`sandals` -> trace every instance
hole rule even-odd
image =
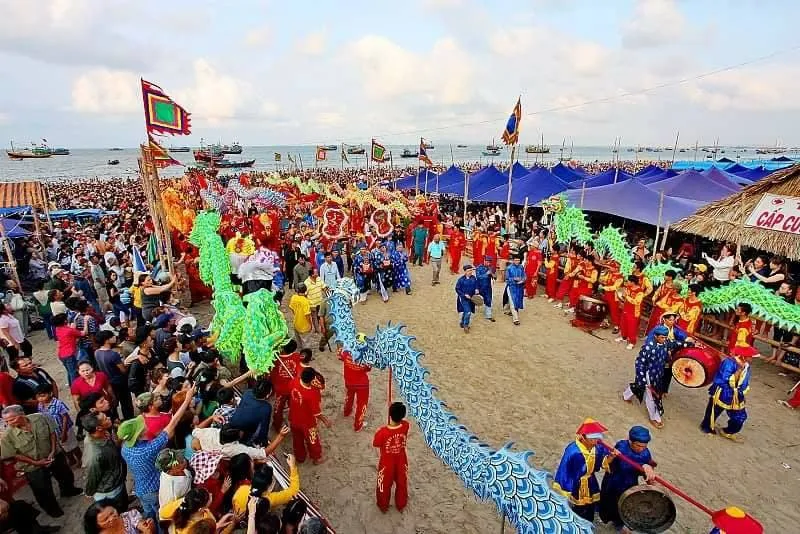
[[[650,420],[650,424],[654,427],[658,429],[662,429],[664,427],[664,423],[660,421],[658,421]]]

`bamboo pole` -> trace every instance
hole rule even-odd
[[[619,172],[619,154],[621,147],[621,137],[617,137],[616,142],[615,167],[614,182],[612,183],[616,184],[618,180]]]
[[[450,150],[451,160],[451,165],[454,166],[454,156],[452,144],[449,145]],[[437,188],[437,193],[438,191],[438,186]]]
[[[670,168],[674,165],[677,148],[679,140],[679,129],[676,134],[675,144],[674,145],[672,153],[672,158]]]
[[[41,226],[39,218],[39,214],[34,203],[31,207],[34,224],[35,232],[36,237],[42,245],[44,245],[42,237]]]
[[[22,287],[17,268],[16,262],[9,244],[4,225],[0,223],[0,238],[3,242],[3,246],[7,259],[7,263],[11,266],[12,274],[17,285],[17,290],[22,294]]]
[[[464,194],[464,219],[466,222],[467,214],[468,196],[469,174],[465,172]]]
[[[513,145],[511,150],[509,171],[508,182],[508,187],[506,207],[506,232],[507,236],[510,232],[511,216],[511,206],[512,184],[513,167],[514,161],[514,157],[516,150],[517,144]]]
[[[582,183],[581,191],[580,204],[580,209],[583,209],[584,199],[586,187],[586,181],[585,179]]]
[[[659,238],[660,231],[660,227],[662,222],[662,218],[664,197],[664,193],[663,188],[660,195],[658,215],[658,219],[656,229],[656,234],[654,242],[654,247],[657,247]],[[651,264],[655,257],[655,252],[654,250],[651,259]]]
[[[528,203],[529,198],[527,195],[524,200],[524,204],[522,218],[521,225],[524,229],[525,226],[526,216],[527,215]]]

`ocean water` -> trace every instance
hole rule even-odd
[[[108,149],[74,149],[69,156],[54,156],[43,159],[10,160],[4,153],[0,154],[0,181],[47,180],[57,180],[83,178],[109,178],[133,176],[138,173],[137,158],[139,154],[138,148],[128,148],[118,151],[112,151]],[[315,168],[316,147],[307,146],[261,146],[243,147],[242,154],[225,156],[232,161],[255,159],[254,171],[272,171],[289,166],[288,154],[305,169]],[[611,147],[584,146],[566,147],[562,152],[562,146],[552,146],[549,154],[528,154],[520,147],[516,159],[526,165],[543,162],[549,165],[557,163],[561,157],[582,162],[609,161],[615,159]],[[470,145],[465,148],[459,148],[455,145],[435,145],[434,149],[429,149],[428,154],[436,165],[476,163],[508,163],[509,150],[503,146],[498,157],[483,157],[484,146]],[[404,149],[415,151],[417,147],[410,145],[387,145],[385,149],[393,154],[390,164],[397,168],[417,168],[418,158],[401,158]],[[659,152],[637,152],[623,147],[619,155],[620,160],[642,160],[663,161],[672,159],[672,152],[663,149]],[[754,149],[742,149],[726,148],[718,157],[726,156],[735,160],[768,159],[773,156],[757,156]],[[327,160],[316,163],[319,168],[341,168],[340,151],[327,151]],[[347,168],[365,168],[370,146],[366,145],[366,155],[347,155],[349,162],[343,165]],[[194,165],[193,154],[189,153],[170,153],[174,158],[188,166]],[[160,176],[181,176],[185,167],[173,166],[159,171]],[[693,160],[695,154],[693,148],[675,154],[676,160]],[[697,161],[705,161],[707,154],[701,151],[697,153]],[[119,165],[108,165],[108,160],[119,159]],[[281,162],[273,161],[276,152],[281,154]],[[181,144],[178,137],[174,145]],[[226,168],[226,173],[235,171]]]

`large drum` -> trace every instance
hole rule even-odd
[[[581,320],[586,323],[601,323],[606,318],[607,312],[607,306],[606,302],[597,298],[587,296],[580,296],[578,304],[575,310],[576,318]]]
[[[697,388],[708,386],[712,381],[719,367],[722,357],[720,352],[704,344],[696,342],[695,346],[680,349],[673,354],[671,366],[673,376],[678,383],[689,388]]]
[[[624,492],[618,500],[618,509],[620,518],[626,526],[633,531],[648,534],[657,534],[668,530],[676,520],[676,508],[670,496],[665,489],[652,485],[637,485]]]

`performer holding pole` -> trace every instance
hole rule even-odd
[[[391,491],[393,484],[395,487],[395,506],[401,513],[408,503],[408,462],[406,450],[408,432],[411,425],[405,420],[406,408],[402,402],[394,402],[389,409],[389,424],[378,429],[373,439],[373,447],[379,448],[379,455],[376,490],[376,499],[379,509],[384,513],[388,512],[391,498]]]

